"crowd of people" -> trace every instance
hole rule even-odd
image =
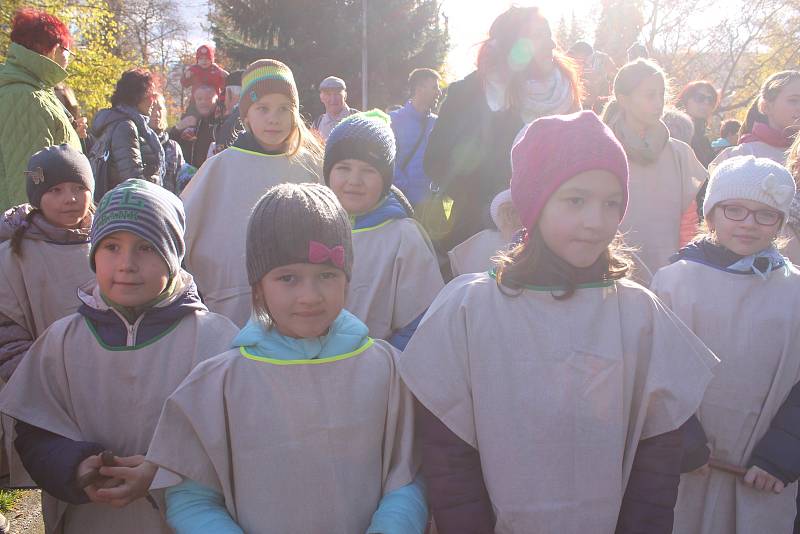
[[[108,107],[88,121],[65,82],[73,42],[64,21],[28,7],[15,15],[6,62],[0,68],[0,228],[0,451],[8,487],[40,488],[47,533],[107,532],[500,533],[558,532],[715,534],[796,533],[800,468],[800,272],[793,262],[800,262],[800,70],[777,71],[766,79],[741,124],[729,117],[711,134],[721,94],[708,80],[689,82],[672,100],[668,74],[635,43],[624,66],[582,41],[564,52],[554,42],[549,23],[536,8],[511,7],[492,23],[473,72],[442,91],[442,75],[430,68],[413,69],[408,78],[408,101],[389,110],[356,110],[348,105],[346,81],[331,75],[318,84],[325,113],[307,124],[290,64],[262,58],[231,74],[215,62],[213,46],[202,45],[180,81],[191,93],[184,115],[169,129],[165,101],[152,72],[135,68],[120,76]]]

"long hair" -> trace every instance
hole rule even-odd
[[[529,233],[529,240],[518,245],[507,252],[500,252],[493,260],[495,264],[495,276],[498,286],[506,294],[512,296],[519,295],[526,285],[533,285],[536,277],[548,260],[554,253],[548,248],[538,228],[534,227]],[[632,262],[627,255],[621,236],[618,233],[614,240],[602,254],[602,258],[606,265],[606,271],[603,276],[603,281],[610,281],[624,278],[629,275],[632,269]],[[563,292],[552,296],[557,300],[565,300],[574,295],[578,285],[577,281],[571,278],[568,273],[564,273],[563,284]],[[517,293],[508,293],[502,289],[506,287]]]
[[[765,80],[760,89],[758,94],[753,98],[747,112],[746,117],[739,131],[740,137],[751,132],[756,122],[760,122],[768,124],[768,118],[759,109],[761,102],[772,102],[777,98],[784,87],[797,80],[800,80],[800,71],[796,70],[787,70],[774,73]]]
[[[530,23],[537,19],[547,24],[538,7],[521,7],[514,5],[495,19],[490,28],[488,39],[481,44],[477,58],[477,70],[479,75],[485,82],[490,75],[498,75],[509,84],[510,105],[515,108],[522,100],[525,82],[536,74],[535,65],[532,59],[525,54],[519,54],[526,56],[520,67],[512,68],[510,61],[515,51],[519,49],[522,40],[530,30]],[[556,46],[553,51],[553,60],[555,65],[570,82],[573,101],[579,104],[583,98],[583,92],[578,65]]]
[[[620,69],[615,77],[613,85],[613,95],[604,108],[601,117],[606,124],[610,124],[615,121],[621,112],[621,107],[618,100],[621,95],[629,96],[647,79],[652,76],[656,75],[660,77],[664,84],[665,90],[665,100],[670,91],[669,86],[669,81],[664,71],[658,64],[651,60],[641,58],[631,62],[627,63]]]
[[[792,175],[794,177],[795,183],[800,183],[800,135],[797,135],[788,152],[786,162],[786,167]]]

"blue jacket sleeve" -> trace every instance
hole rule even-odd
[[[767,431],[753,450],[748,466],[758,466],[779,479],[785,484],[792,483],[800,478],[800,382],[794,386],[774,417]]]
[[[217,534],[244,534],[243,530],[236,524],[228,512],[222,495],[212,489],[185,478],[183,482],[166,490],[166,515],[168,524],[178,534],[194,534],[202,532],[213,532]]]
[[[428,519],[428,511],[425,494],[425,485],[420,474],[412,483],[397,489],[383,496],[376,511],[373,515],[367,534],[421,534],[425,532]]]
[[[406,326],[394,332],[386,341],[399,350],[403,351],[417,328],[424,314],[424,312]]]

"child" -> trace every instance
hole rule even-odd
[[[614,98],[605,108],[603,118],[625,149],[630,166],[630,206],[620,226],[627,244],[637,249],[638,268],[636,272],[637,279],[648,285],[652,276],[659,268],[667,264],[670,256],[695,235],[698,219],[695,196],[708,174],[688,144],[670,137],[667,127],[661,120],[667,88],[666,76],[658,65],[648,60],[640,59],[622,66],[614,81]]]
[[[418,400],[417,425],[423,452],[423,469],[439,534],[467,532],[584,532],[631,532],[670,533],[682,453],[683,430],[676,430],[690,420],[702,398],[715,358],[650,292],[625,278],[629,265],[613,243],[627,204],[628,167],[623,149],[592,111],[537,119],[512,151],[512,200],[528,233],[523,243],[501,258],[492,273],[464,275],[450,282],[433,303],[400,360],[400,375]]]
[[[659,270],[653,281],[653,289],[674,312],[721,360],[697,413],[712,447],[710,468],[682,476],[675,514],[675,533],[791,533],[795,515],[796,480],[800,474],[800,416],[800,387],[795,387],[800,378],[800,272],[782,257],[774,244],[785,219],[796,187],[791,176],[783,167],[766,158],[739,156],[723,161],[712,173],[703,206],[708,232],[678,253],[672,264]],[[718,467],[718,461],[747,471],[743,478]]]
[[[467,273],[485,272],[490,268],[492,263],[491,258],[499,252],[509,247],[515,235],[522,227],[521,223],[513,205],[510,188],[495,195],[490,207],[490,215],[497,229],[486,229],[471,237],[448,252],[452,273],[454,277]]]
[[[29,203],[8,209],[0,222],[0,337],[0,379],[6,383],[34,341],[53,322],[76,311],[80,302],[77,298],[78,287],[84,288],[94,279],[87,260],[89,251],[89,232],[92,220],[94,182],[89,162],[82,153],[66,144],[48,147],[34,154],[29,161],[25,179]],[[9,462],[10,486],[32,486],[13,449],[13,419],[1,417],[4,439],[4,454]]]
[[[398,353],[385,342],[369,338],[367,327],[343,307],[353,264],[351,229],[346,213],[326,187],[314,184],[284,184],[271,188],[255,207],[247,229],[246,267],[253,294],[252,317],[234,341],[232,349],[197,367],[167,402],[147,457],[163,468],[153,486],[174,486],[167,490],[167,518],[176,533],[205,532],[347,533],[380,532],[423,533],[427,512],[420,484],[412,482],[418,469],[413,453],[413,404],[395,369]]]
[[[727,119],[722,121],[720,128],[720,137],[711,143],[712,147],[718,155],[723,149],[738,145],[738,133],[741,127],[741,123],[735,119]]]
[[[769,158],[783,165],[786,161],[786,154],[800,126],[800,70],[788,70],[773,74],[763,83],[758,95],[752,101],[740,131],[739,145],[723,150],[710,165],[711,170],[726,159],[739,155],[750,155]]]
[[[356,260],[346,308],[368,325],[371,337],[387,340],[400,351],[404,348],[424,312],[444,285],[433,248],[423,229],[413,218],[413,210],[401,192],[392,186],[395,160],[395,139],[387,115],[377,109],[348,117],[333,129],[326,144],[323,170],[325,181],[332,189],[351,218],[353,229],[353,245]]]
[[[225,349],[237,331],[228,319],[208,312],[199,298],[191,276],[180,268],[184,250],[184,215],[179,199],[158,185],[132,178],[104,195],[92,224],[89,261],[96,274],[96,285],[91,293],[79,293],[82,304],[78,312],[56,321],[35,341],[0,395],[0,411],[17,419],[15,446],[27,471],[42,489],[46,532],[81,533],[95,532],[148,533],[170,532],[159,510],[144,498],[156,469],[143,460],[164,402],[196,363]],[[112,466],[102,467],[100,452],[107,450],[113,453]],[[163,509],[163,494],[154,491],[152,498]],[[98,470],[104,478],[88,480],[82,490],[77,481],[97,476]]]
[[[196,63],[185,68],[181,81],[181,85],[185,88],[192,89],[197,86],[209,86],[214,88],[218,97],[224,102],[225,93],[224,92],[226,80],[229,74],[214,61],[215,50],[212,46],[204,44],[197,48],[196,53]]]
[[[285,64],[267,59],[251,63],[243,75],[239,112],[247,129],[230,148],[211,158],[200,168],[182,194],[187,215],[187,248],[186,267],[196,278],[199,289],[210,309],[227,316],[240,327],[246,323],[250,312],[251,293],[242,259],[245,253],[245,237],[242,231],[256,202],[266,189],[283,182],[319,182],[322,149],[299,115],[298,93],[291,70]]]

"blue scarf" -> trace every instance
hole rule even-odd
[[[282,335],[276,328],[266,329],[252,317],[245,326],[234,339],[232,344],[233,348],[244,347],[251,354],[261,357],[284,360],[292,360],[325,358],[350,353],[364,345],[368,338],[368,329],[366,325],[348,311],[343,309],[331,325],[327,334],[321,337],[300,339]]]
[[[116,106],[117,110],[126,115],[129,119],[133,121],[137,129],[139,135],[143,137],[156,155],[158,159],[158,173],[163,184],[166,170],[164,150],[157,133],[149,127],[149,117],[141,114],[138,109],[131,106],[124,105]]]

